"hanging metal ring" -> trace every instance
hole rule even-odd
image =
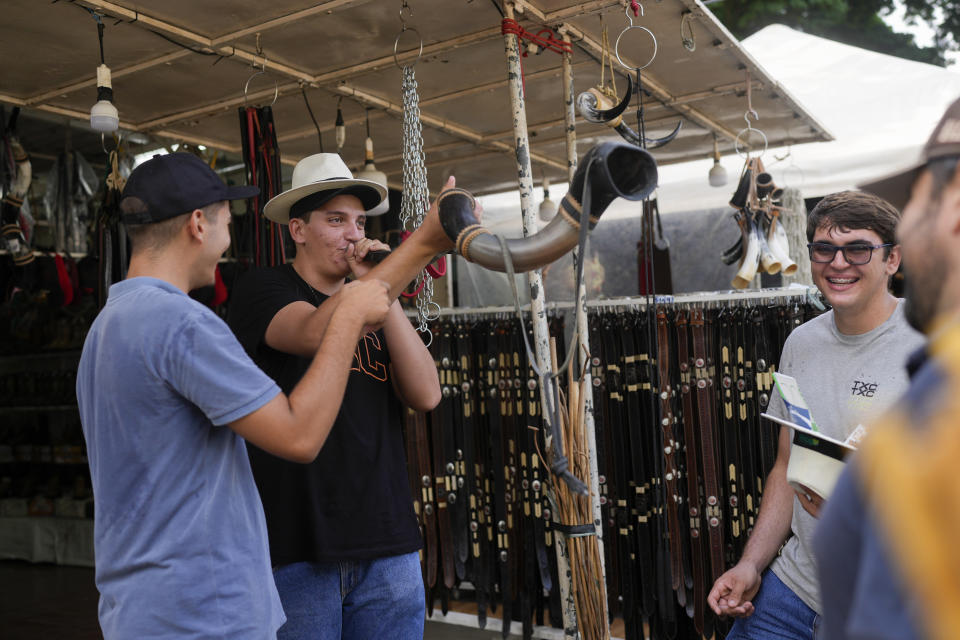
[[[426,303],[425,307],[427,311],[425,311],[424,316],[427,321],[434,321],[439,319],[441,313],[441,309],[440,305],[436,302],[432,300]],[[435,307],[435,310],[431,312],[431,308]]]
[[[631,20],[631,25],[625,28],[618,37],[615,43],[615,55],[622,66],[627,69],[632,69],[638,71],[645,69],[653,62],[657,55],[658,45],[656,37],[651,30],[641,25],[633,25]],[[649,34],[653,42],[653,52],[649,60],[644,65],[637,67],[633,67],[625,63],[621,57],[619,51],[619,45],[622,38],[627,32],[634,29],[639,29]]]
[[[760,135],[763,140],[763,150],[757,154],[757,157],[764,155],[766,153],[768,146],[768,139],[762,130],[748,126],[739,132],[734,140],[736,152],[743,158],[748,159],[750,158],[750,151],[752,148],[748,143],[746,138],[743,139],[744,146],[741,147],[741,137],[745,134],[755,133]]]
[[[259,75],[266,74],[266,69],[262,69],[252,74],[247,80],[244,86],[244,107],[248,106],[248,92],[251,81]],[[274,96],[269,106],[273,106],[276,102],[278,98],[279,88],[278,80],[275,79]]]
[[[419,40],[419,49],[416,58],[408,66],[414,67],[422,55],[423,49],[423,40],[421,35],[416,28],[404,26],[398,34],[394,43],[393,54],[395,63],[398,68],[402,69],[404,68],[398,57],[398,49],[399,41],[405,31],[411,31],[415,33]]]

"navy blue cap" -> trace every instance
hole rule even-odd
[[[227,186],[205,161],[190,153],[181,152],[156,156],[137,167],[131,174],[126,183],[120,204],[123,222],[131,224],[145,224],[159,222],[217,202],[228,200],[245,199],[258,195],[261,191],[255,186]]]

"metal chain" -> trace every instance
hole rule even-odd
[[[402,197],[400,215],[403,231],[412,231],[419,227],[429,207],[429,199],[419,106],[418,88],[413,66],[404,66],[403,70],[402,93],[403,118],[402,125],[403,138],[402,143]],[[433,300],[433,278],[424,270],[418,275],[416,305],[418,312],[418,332],[428,332],[428,322],[439,317],[439,306]],[[436,308],[431,314],[431,306]]]

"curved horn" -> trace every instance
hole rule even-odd
[[[682,126],[682,121],[678,121],[677,125],[671,133],[661,138],[645,138],[646,146],[647,149],[654,149],[664,146],[675,138],[679,132]],[[634,145],[640,146],[640,135],[622,120],[614,128],[626,141]]]
[[[678,134],[682,126],[682,119],[677,124],[672,132],[665,136],[656,139],[646,138],[647,148],[650,149],[655,149],[664,146],[673,140]]]
[[[611,103],[610,99],[596,88],[580,93],[577,99],[578,110],[588,122],[608,124],[615,127],[621,123],[620,117],[628,108],[632,94],[632,81],[628,75],[628,86],[625,94],[618,105],[608,108],[603,108]]]
[[[580,229],[585,186],[589,186],[591,210],[587,212],[590,228],[593,228],[608,205],[617,197],[633,200],[641,200],[650,194],[657,185],[657,168],[653,157],[645,150],[618,142],[604,142],[590,149],[580,162],[567,193],[561,201],[558,214],[547,226],[530,237],[506,240],[516,272],[529,271],[550,263],[564,255],[577,244]],[[489,269],[504,272],[506,268],[500,245],[496,237],[478,222],[473,212],[473,197],[461,188],[443,192],[438,201],[441,224],[448,237],[455,243],[455,251],[468,260]]]

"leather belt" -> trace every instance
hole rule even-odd
[[[671,378],[669,329],[666,311],[662,307],[657,309],[657,367],[659,388],[663,459],[664,505],[669,536],[668,541],[670,554],[671,586],[674,591],[682,592],[681,587],[683,575],[682,544],[682,537],[680,533],[679,511],[682,500],[679,492],[680,475],[677,461],[679,444],[674,434],[676,416],[673,409],[674,391]]]
[[[707,579],[704,573],[704,551],[701,537],[703,532],[702,505],[702,497],[700,493],[700,478],[696,424],[693,396],[693,390],[696,384],[693,378],[693,370],[690,356],[687,314],[681,311],[677,314],[675,321],[678,367],[680,374],[680,386],[686,467],[687,491],[687,514],[689,525],[690,554],[693,577],[693,592],[692,599],[694,624],[698,633],[703,634]]]
[[[716,420],[713,410],[713,377],[710,369],[712,363],[708,361],[704,313],[703,309],[692,309],[689,323],[691,330],[696,390],[700,439],[700,448],[703,474],[704,500],[705,504],[704,515],[707,525],[707,533],[709,541],[710,577],[708,584],[713,584],[724,571],[722,516],[720,505],[720,487],[717,475],[717,460],[714,427]]]
[[[435,362],[439,372],[442,395],[440,402],[431,413],[431,432],[433,447],[434,488],[437,507],[437,518],[439,537],[440,565],[442,569],[443,585],[448,589],[452,589],[456,583],[454,556],[454,548],[450,506],[456,502],[456,470],[453,435],[447,430],[452,421],[453,403],[450,374],[451,360],[449,350],[450,327],[446,323],[436,328],[435,334],[440,338],[431,345]],[[446,613],[446,593],[441,590],[441,604],[443,612]]]

